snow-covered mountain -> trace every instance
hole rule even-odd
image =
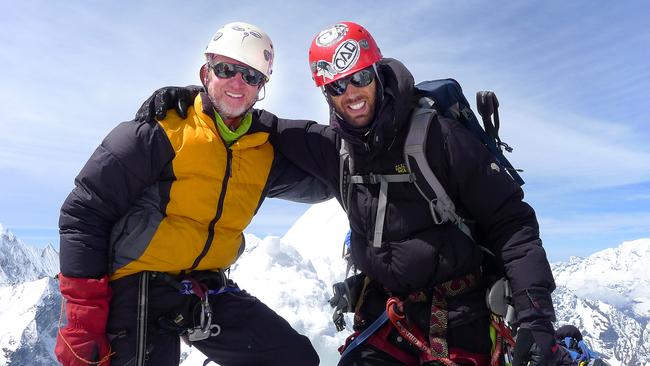
[[[553,294],[559,324],[569,323],[577,326],[596,351],[600,352],[613,365],[650,365],[650,330],[648,326],[650,318],[650,239],[640,239],[623,243],[619,246],[598,252],[586,258],[573,257],[567,262],[552,263],[552,268],[558,288]]]
[[[342,244],[348,229],[347,218],[336,201],[332,200],[321,204],[312,206],[292,227],[282,238],[268,237],[262,240],[251,235],[247,235],[247,248],[245,252],[233,267],[231,276],[240,286],[258,298],[286,319],[296,330],[310,338],[320,357],[322,365],[336,365],[339,358],[337,349],[351,332],[347,331],[337,333],[332,322],[332,310],[327,301],[331,295],[331,284],[343,280],[345,273],[345,263],[341,257]],[[184,347],[184,361],[181,366],[200,366],[205,359],[203,355],[195,351],[187,355],[188,349]],[[352,324],[351,316],[346,323]]]
[[[334,200],[311,207],[283,237],[269,237],[262,239],[247,234],[247,251],[232,268],[231,276],[240,286],[259,298],[290,322],[293,327],[310,338],[321,358],[321,365],[335,365],[339,359],[337,349],[350,331],[337,333],[331,321],[331,310],[326,300],[331,296],[331,284],[344,278],[345,265],[341,257],[342,243],[348,227],[345,215]],[[599,252],[585,258],[572,258],[567,262],[551,264],[559,287],[553,294],[559,325],[570,323],[579,327],[592,347],[613,365],[650,365],[650,331],[647,326],[650,315],[650,238],[624,243],[618,247]],[[55,280],[50,277],[58,272],[58,255],[51,247],[39,250],[26,246],[0,226],[0,324],[6,325],[0,330],[0,365],[56,365],[53,351],[60,306],[60,297]],[[202,365],[205,358],[198,351],[183,346],[182,366]]]
[[[9,232],[0,224],[0,285],[11,285],[29,281],[33,281],[44,277],[57,275],[59,267],[59,259],[58,254],[52,246],[48,245],[42,249],[38,249],[24,245],[16,236]]]
[[[0,323],[2,327],[0,331],[0,365],[24,365],[47,366],[57,364],[54,354],[54,350],[61,299],[57,283],[52,277],[44,277],[37,280],[6,286],[0,286]]]
[[[556,308],[557,326],[565,324],[572,324],[578,327],[591,348],[599,353],[602,359],[608,361],[612,366],[625,365],[650,365],[650,352],[648,340],[647,320],[631,317],[611,305],[599,300],[591,300],[579,297],[566,287],[560,286],[553,292],[553,300]]]
[[[596,253],[586,258],[573,257],[567,262],[556,263],[552,266],[557,285],[566,287],[573,291],[578,297],[604,301],[634,317],[650,318],[650,239],[641,239],[622,243],[619,247],[607,249]]]
[[[60,306],[60,296],[56,282],[53,277],[58,272],[59,264],[58,254],[50,244],[42,250],[27,246],[0,225],[0,323],[2,327],[0,331],[0,365],[51,365],[56,364],[53,352]]]

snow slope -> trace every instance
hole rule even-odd
[[[324,203],[312,206],[292,227],[282,238],[268,237],[262,240],[251,235],[247,235],[247,250],[232,268],[231,276],[240,286],[258,298],[286,319],[296,330],[310,338],[320,357],[322,365],[335,365],[338,361],[339,355],[337,349],[351,332],[347,331],[337,333],[332,321],[332,310],[327,301],[331,295],[331,284],[344,279],[345,263],[341,257],[342,244],[348,229],[347,218],[335,199]],[[194,351],[183,361],[182,366],[200,366],[205,358],[200,352]],[[353,324],[350,317],[347,324]]]
[[[331,320],[331,309],[326,301],[331,295],[331,284],[344,278],[345,264],[341,257],[342,245],[348,226],[346,216],[334,200],[311,207],[282,238],[276,237],[259,238],[246,234],[247,250],[232,268],[231,276],[240,286],[259,298],[286,319],[296,329],[309,337],[320,355],[322,365],[335,365],[338,360],[337,348],[349,334],[349,330],[337,334]],[[650,365],[650,333],[648,329],[650,276],[650,239],[638,239],[584,258],[573,258],[569,261],[552,264],[558,287],[553,296],[559,325],[570,323],[579,327],[594,350],[600,352],[613,366]],[[50,277],[58,272],[58,254],[52,248],[38,249],[27,246],[0,226],[0,325],[0,365],[51,365],[56,363],[53,353],[60,302],[56,281]],[[183,346],[182,366],[201,366],[205,358],[199,351]]]
[[[615,248],[610,248],[593,254],[586,258],[572,257],[569,262],[562,262],[553,264],[553,270],[557,285],[569,288],[580,297],[603,301],[615,306],[620,309],[630,312],[636,316],[645,318],[650,317],[650,239],[641,239],[633,241],[628,241]]]

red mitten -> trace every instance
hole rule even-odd
[[[67,323],[64,327],[59,328],[55,350],[56,357],[63,366],[85,366],[89,365],[110,366],[111,349],[106,334],[106,325],[108,317],[111,294],[108,275],[100,279],[78,278],[66,277],[59,273],[60,291],[65,300],[65,308]]]

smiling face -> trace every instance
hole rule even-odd
[[[364,127],[370,124],[373,119],[374,115],[376,99],[376,80],[373,80],[370,84],[364,87],[357,87],[350,83],[343,94],[338,96],[329,95],[332,105],[337,113],[342,117],[345,122],[355,127]]]
[[[244,81],[240,72],[229,78],[221,78],[217,77],[212,69],[208,69],[204,80],[206,89],[213,103],[216,110],[228,126],[237,128],[242,116],[254,105],[257,100],[258,92],[261,86],[251,86]],[[220,62],[224,62],[249,67],[238,61],[231,58],[219,55],[215,55],[210,58],[210,64],[215,65]]]

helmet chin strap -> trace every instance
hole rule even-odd
[[[263,83],[260,89],[258,89],[258,95],[257,102],[261,101],[265,99],[266,95],[265,84],[267,83]],[[260,99],[259,96],[259,91],[262,90],[264,91],[263,95]],[[251,107],[252,109],[252,106]]]
[[[382,78],[381,78],[377,67],[377,63],[372,64],[376,79],[378,82],[378,88],[380,99],[376,105],[379,105],[382,100],[383,102],[384,96],[384,88]]]

